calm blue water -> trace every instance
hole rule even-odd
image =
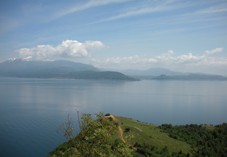
[[[169,123],[176,124],[200,123],[219,124],[227,121],[227,82],[223,81],[142,81],[132,82],[98,81],[74,80],[57,80],[53,79],[49,80],[33,79],[8,79],[0,78],[0,157],[16,157],[20,156],[27,157],[38,157],[47,156],[48,153],[65,140],[62,134],[58,133],[59,127],[66,119],[68,114],[77,122],[76,113],[76,109],[83,113],[109,112],[118,115],[131,117],[138,120],[155,124]],[[76,132],[78,130],[77,123],[75,125]]]

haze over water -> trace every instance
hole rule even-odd
[[[83,113],[87,113],[108,112],[117,115],[130,117],[142,121],[152,123],[157,125],[165,123],[180,124],[189,124],[193,123],[200,124],[204,123],[211,124],[219,124],[227,121],[227,81],[136,81],[132,82],[116,81],[92,81],[82,80],[30,79],[6,79],[2,78],[0,82],[0,137],[1,155],[6,156],[44,156],[65,140],[61,134],[57,133],[59,126],[65,121],[68,114],[75,120],[76,131],[78,131],[78,126],[76,123],[76,109]]]

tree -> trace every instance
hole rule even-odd
[[[70,139],[73,137],[73,133],[74,129],[73,125],[73,121],[69,114],[68,115],[66,121],[59,127],[58,131],[63,134],[65,138],[69,140]]]

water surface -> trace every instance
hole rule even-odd
[[[117,115],[131,117],[138,120],[151,123],[158,125],[163,123],[182,124],[196,123],[197,124],[205,123],[210,124],[219,124],[227,121],[227,81],[137,81],[133,82],[105,81],[71,80],[43,79],[18,79],[0,78],[0,153],[2,157],[20,156],[27,157],[31,156],[36,157],[45,156],[59,144],[65,141],[64,137],[57,132],[58,128],[66,119],[68,114],[77,122],[76,111],[78,110],[82,113],[86,113],[109,112]],[[78,125],[75,123],[75,130],[78,131]]]

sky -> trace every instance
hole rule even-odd
[[[20,58],[28,61],[33,60],[45,60],[45,61],[62,59],[91,64],[101,68],[118,69],[147,69],[157,67],[166,68],[177,71],[188,72],[200,72],[227,75],[227,0],[69,0],[65,1],[59,0],[0,0],[0,62],[10,59]]]

